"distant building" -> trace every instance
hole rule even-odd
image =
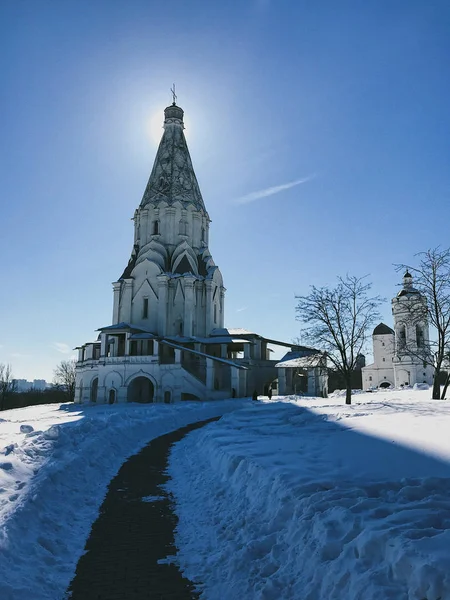
[[[30,381],[23,379],[15,379],[16,392],[26,392],[32,390],[44,391],[50,384],[47,383],[46,380],[37,379]]]
[[[289,391],[292,378],[284,366],[277,368],[277,361],[271,360],[268,344],[286,346],[306,354],[316,354],[317,350],[267,339],[248,330],[224,328],[225,302],[225,289],[220,269],[215,265],[209,247],[209,218],[193,168],[184,134],[183,111],[175,102],[164,110],[164,130],[150,177],[141,202],[134,214],[134,241],[130,259],[121,276],[113,285],[113,324],[100,327],[98,340],[80,346],[76,372],[75,402],[172,402],[191,399],[215,399],[267,393],[270,386],[275,387],[280,375],[280,392]],[[301,368],[314,374],[322,367],[312,364]],[[314,386],[312,374],[306,389],[316,392],[322,386]]]
[[[382,322],[373,330],[373,350],[374,362],[362,369],[364,390],[379,387],[403,386],[418,383],[432,384],[434,371],[429,346],[429,327],[426,315],[426,299],[412,284],[412,275],[407,271],[403,278],[403,288],[392,300],[392,310],[394,321],[394,330]]]
[[[360,353],[360,354],[357,355],[355,363],[355,369],[356,371],[360,371],[362,368],[366,366],[366,360],[365,355]]]
[[[33,389],[36,390],[42,391],[49,387],[46,381],[47,380],[38,379],[34,379],[33,382]]]

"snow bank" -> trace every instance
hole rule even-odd
[[[320,399],[253,404],[187,436],[172,451],[169,470],[172,478],[168,485],[174,496],[179,520],[176,543],[180,550],[176,558],[187,577],[198,583],[203,597],[209,600],[232,598],[275,600],[298,598],[305,600],[361,599],[450,600],[450,405],[436,401],[423,401],[430,393],[411,391],[392,394],[360,394],[357,403],[347,407],[340,402]]]
[[[2,412],[0,427],[0,495],[0,600],[55,600],[62,597],[74,573],[77,561],[83,550],[92,523],[96,518],[108,484],[126,458],[140,450],[151,439],[193,422],[220,415],[243,405],[242,401],[232,400],[219,402],[158,405],[77,406],[72,404],[36,406]]]

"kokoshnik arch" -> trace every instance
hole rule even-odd
[[[164,112],[164,131],[141,203],[134,213],[134,243],[129,261],[118,281],[113,283],[113,316],[111,325],[99,328],[98,340],[78,347],[75,402],[172,402],[191,399],[214,399],[249,396],[255,391],[260,394],[278,386],[280,394],[296,391],[301,383],[303,393],[326,394],[326,373],[317,350],[268,339],[243,329],[225,329],[224,324],[225,289],[221,272],[213,260],[208,246],[210,219],[201,194],[184,135],[183,110],[176,105],[175,100]],[[271,360],[268,343],[291,347],[284,363]],[[317,359],[303,366],[292,361],[316,354]]]

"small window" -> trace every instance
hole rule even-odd
[[[160,233],[159,228],[159,221],[157,220],[153,222],[153,235],[158,235]]]
[[[385,358],[383,358],[382,361],[385,362]]]
[[[369,381],[372,381],[372,376],[369,376]]]
[[[217,323],[217,306],[215,303],[214,308],[214,323]]]
[[[426,376],[426,373],[424,371],[423,376]]]
[[[382,344],[383,348],[385,345],[385,343],[383,341]]]
[[[187,221],[186,221],[182,219],[179,223],[179,234],[181,235],[185,235],[189,234],[187,232],[188,225]]]
[[[147,317],[148,319],[148,302],[149,304],[148,298],[144,298],[143,301],[143,305],[142,318],[146,319]]]

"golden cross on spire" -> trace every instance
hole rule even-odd
[[[175,83],[173,83],[173,85],[171,89],[170,90],[172,94],[173,98],[173,105],[176,105],[177,96],[175,92]]]

